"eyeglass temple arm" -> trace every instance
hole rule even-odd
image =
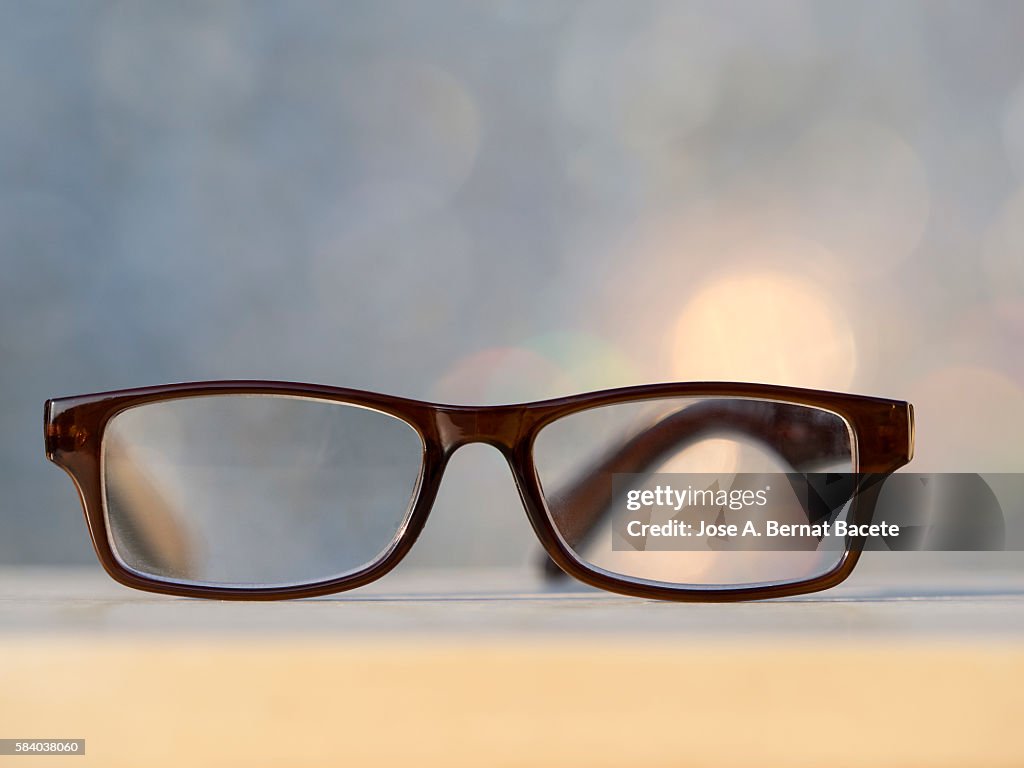
[[[612,501],[609,485],[613,474],[647,474],[659,465],[664,458],[709,435],[736,434],[749,438],[767,447],[797,472],[804,471],[813,465],[848,456],[849,448],[848,435],[819,427],[806,417],[812,413],[803,407],[776,403],[768,410],[762,402],[743,403],[731,400],[726,403],[712,401],[695,404],[664,417],[608,452],[566,488],[553,494],[552,510],[559,515],[558,529],[571,547],[586,539],[606,513]],[[544,571],[548,576],[563,575],[561,569],[549,558],[544,561]]]

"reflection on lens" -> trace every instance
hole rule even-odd
[[[849,425],[839,415],[809,406],[741,398],[671,398],[601,406],[566,416],[542,429],[534,443],[534,460],[549,516],[559,536],[582,564],[613,576],[648,583],[706,589],[776,585],[809,580],[827,574],[840,565],[846,551],[842,539],[806,537],[792,539],[784,549],[766,540],[762,549],[748,541],[739,549],[717,535],[686,544],[685,551],[653,538],[629,536],[616,528],[617,516],[626,502],[625,477],[635,493],[654,492],[667,472],[678,478],[715,476],[699,489],[721,491],[733,495],[760,492],[768,478],[785,477],[787,473],[855,473]],[[771,489],[771,503],[739,512],[726,506],[708,521],[721,525],[753,518],[761,530],[768,521],[796,525],[817,522],[797,484],[790,487],[783,481]],[[696,520],[687,520],[693,506],[640,512],[660,516],[640,521],[658,525],[688,523],[701,530]],[[830,520],[849,520],[852,506],[847,498],[830,511]]]
[[[118,413],[107,425],[102,452],[104,504],[110,542],[116,556],[126,567],[147,577],[187,584],[246,587],[305,585],[352,573],[379,561],[393,547],[408,517],[419,480],[424,447],[418,433],[406,422],[381,412],[333,401],[274,395],[220,395],[183,398],[138,406]]]

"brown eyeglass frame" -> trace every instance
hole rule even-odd
[[[559,537],[549,514],[533,459],[533,442],[542,428],[563,417],[599,406],[675,397],[740,398],[812,407],[839,415],[850,426],[854,466],[860,477],[881,479],[910,461],[913,454],[913,407],[907,402],[855,395],[751,383],[669,383],[614,389],[523,404],[495,406],[460,406],[442,405],[363,391],[318,385],[264,381],[220,381],[166,385],[47,400],[45,407],[45,447],[47,457],[72,477],[80,496],[93,546],[105,571],[124,586],[169,595],[222,599],[259,600],[313,597],[357,588],[383,577],[405,557],[424,527],[448,461],[456,449],[473,442],[495,446],[507,459],[530,522],[550,560],[564,572],[582,582],[604,590],[637,597],[679,601],[721,602],[782,597],[827,589],[845,580],[854,569],[866,539],[850,538],[844,557],[832,571],[808,580],[775,585],[702,588],[664,586],[611,576],[584,564]],[[200,396],[243,394],[297,396],[367,407],[399,418],[417,430],[425,446],[421,478],[408,522],[389,551],[365,568],[338,578],[302,585],[248,588],[178,584],[144,576],[124,567],[114,554],[107,533],[102,490],[101,449],[106,424],[119,412],[148,403]],[[863,482],[853,499],[852,519],[859,524],[871,523],[880,482]]]

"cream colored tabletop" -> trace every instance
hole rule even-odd
[[[668,604],[607,595],[570,583],[550,586],[529,570],[396,571],[373,587],[328,598],[281,603],[225,603],[169,598],[124,590],[97,571],[5,570],[0,575],[0,738],[85,738],[85,757],[3,757],[0,765],[192,766],[421,765],[467,766],[886,765],[1024,765],[1024,736],[1017,722],[1024,707],[1024,568],[1009,554],[954,563],[940,555],[867,554],[851,580],[830,592],[779,601],[738,604]]]

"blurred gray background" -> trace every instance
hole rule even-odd
[[[916,471],[1021,471],[1024,453],[1024,3],[1014,2],[329,2],[3,2],[0,9],[0,563],[88,563],[94,560],[71,481],[43,459],[42,404],[47,397],[176,381],[265,377],[366,388],[425,399],[470,403],[534,399],[609,386],[672,380],[736,378],[909,398],[919,415]],[[516,563],[527,559],[534,541],[501,457],[474,445],[456,454],[428,528],[411,558],[421,564]]]

